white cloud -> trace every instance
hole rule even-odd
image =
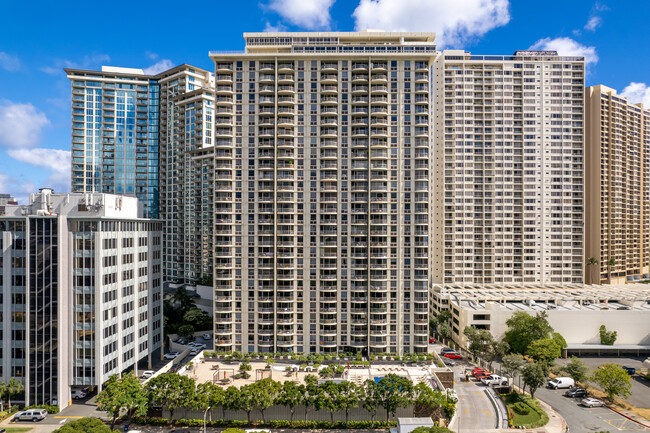
[[[49,125],[50,123],[45,114],[41,112],[30,103],[14,103],[10,101],[0,99],[0,146],[5,146],[11,148],[28,148],[37,146],[40,142],[42,128]]]
[[[37,190],[36,186],[30,181],[26,181],[1,173],[0,174],[0,193],[7,193],[15,197],[19,204],[28,204],[28,194],[36,192]]]
[[[584,28],[587,30],[591,31],[595,31],[602,23],[602,18],[598,16],[591,16]]]
[[[41,71],[51,75],[55,75],[63,72],[63,68],[78,69],[98,69],[103,64],[110,62],[110,56],[106,54],[85,55],[80,61],[74,61],[66,59],[57,59],[52,66],[41,67]]]
[[[171,60],[167,59],[162,59],[154,64],[144,69],[144,73],[148,75],[155,75],[164,71],[171,69],[174,65]]]
[[[274,11],[293,24],[310,30],[325,29],[329,28],[331,19],[330,10],[336,0],[271,0],[267,7]]]
[[[151,52],[150,51],[146,51],[145,54],[146,57],[151,60],[156,60],[159,56],[157,53]]]
[[[11,157],[19,161],[38,167],[46,168],[51,174],[43,187],[50,187],[59,192],[65,192],[70,190],[71,168],[71,152],[66,150],[43,148],[36,148],[32,149],[12,149],[7,152]]]
[[[280,23],[275,24],[277,25],[272,25],[271,23],[267,21],[265,27],[263,31],[266,32],[283,32],[287,30],[287,28],[283,25]]]
[[[407,31],[436,32],[436,41],[438,46],[458,46],[470,39],[481,36],[493,29],[507,24],[510,20],[509,5],[509,0],[361,0],[353,15],[355,19],[355,26],[356,30],[373,29],[379,29],[387,31]]]
[[[636,82],[632,82],[627,86],[625,87],[621,93],[621,96],[628,98],[628,102],[633,103],[643,103],[645,108],[650,108],[650,86],[644,83]]]
[[[15,56],[12,56],[5,52],[0,52],[0,68],[4,69],[8,71],[13,72],[20,70],[21,66],[21,62],[19,58]]]
[[[599,60],[596,52],[596,48],[592,46],[590,47],[583,45],[572,39],[567,37],[554,38],[556,39],[547,38],[541,39],[529,48],[531,50],[556,51],[562,56],[581,56],[585,57],[585,64],[588,66],[592,64],[596,64]]]

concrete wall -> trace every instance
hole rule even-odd
[[[645,344],[650,344],[650,312],[646,310],[584,310],[547,310],[548,319],[551,326],[564,337],[568,344],[600,344],[599,326],[605,325],[608,331],[617,331],[617,337],[616,344],[628,344],[632,345]],[[498,339],[503,337],[507,328],[505,322],[516,312],[499,306],[493,306],[485,312],[490,313],[490,326],[492,334]],[[469,314],[478,313],[470,311]],[[529,314],[537,314],[529,311]]]

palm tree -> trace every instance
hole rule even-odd
[[[4,411],[4,395],[6,394],[7,388],[7,384],[4,382],[0,380],[0,411]]]
[[[599,264],[598,260],[596,258],[592,257],[591,257],[587,260],[586,265],[586,266],[592,268],[590,271],[590,283],[593,284],[594,284],[593,273],[593,268]]]
[[[9,411],[11,411],[11,396],[17,394],[21,393],[24,389],[24,387],[23,383],[14,377],[12,377],[9,381],[7,385],[7,391],[9,399],[8,402]]]
[[[610,284],[612,283],[611,276],[612,272],[612,268],[616,266],[616,262],[615,258],[610,258],[607,263],[608,265],[608,283]]]

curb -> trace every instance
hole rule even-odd
[[[609,406],[606,406],[607,408],[620,415],[630,420],[647,428],[650,428],[650,425],[647,425],[623,413]]]
[[[498,402],[496,402],[495,397],[490,391],[492,391],[491,389],[487,389],[486,388],[485,393],[490,401],[495,410],[496,417],[497,421],[497,427],[498,429],[505,428],[501,425],[503,424],[501,409]]]

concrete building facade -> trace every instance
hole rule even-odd
[[[584,262],[584,57],[559,57],[556,52],[518,51],[512,56],[482,56],[463,51],[445,50],[435,64],[433,107],[436,114],[434,121],[435,151],[432,168],[435,188],[433,220],[444,222],[433,226],[433,251],[445,253],[435,255],[432,268],[434,282],[449,284],[487,284],[514,283],[537,284],[583,283]]]
[[[430,252],[430,157],[432,142],[430,132],[430,69],[436,55],[433,33],[395,33],[366,31],[353,33],[247,33],[245,53],[209,53],[215,64],[215,104],[217,108],[214,147],[214,243],[215,347],[219,350],[241,350],[245,352],[317,352],[358,351],[369,353],[426,351],[428,346],[428,295]]]
[[[618,96],[615,90],[601,85],[586,88],[586,176],[587,182],[586,211],[586,258],[595,258],[598,264],[587,265],[585,271],[587,281],[596,284],[602,283],[619,284],[648,278],[650,273],[650,142],[650,111],[641,104],[630,104],[625,97]]]
[[[14,376],[25,384],[24,401],[26,405],[58,403],[60,407],[68,406],[72,388],[100,387],[110,376],[128,369],[136,369],[139,361],[148,366],[152,365],[152,356],[159,353],[162,346],[161,222],[143,218],[136,198],[97,193],[79,194],[54,194],[45,188],[40,193],[30,195],[30,204],[26,206],[6,206],[0,218],[0,299],[2,343],[0,375],[5,382]]]

